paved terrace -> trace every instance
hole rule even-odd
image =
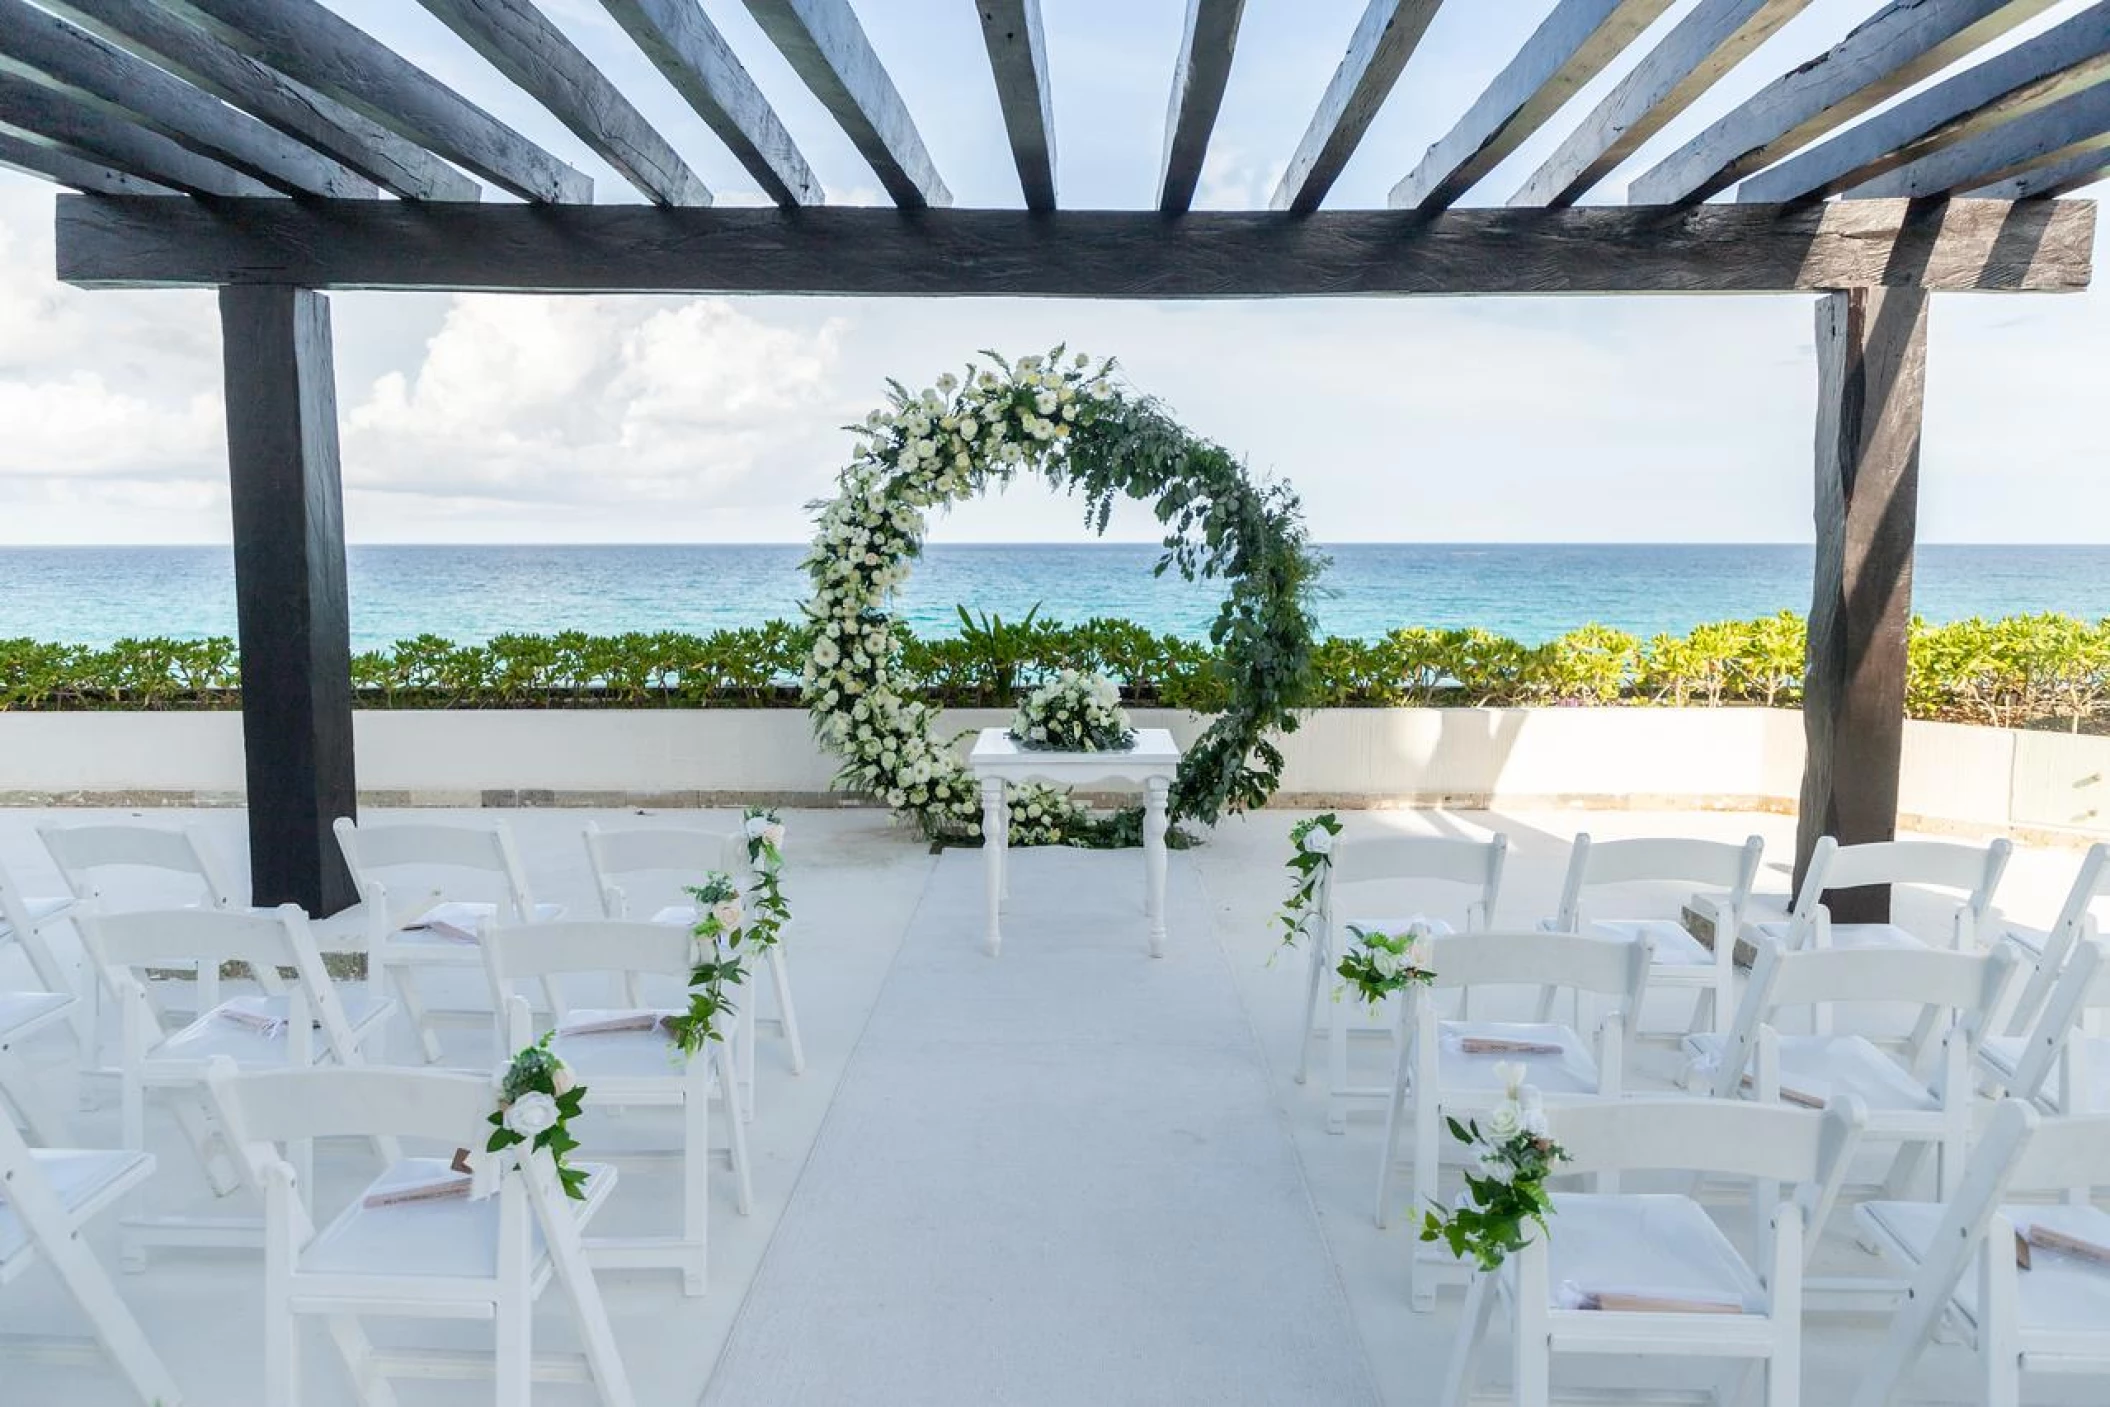
[[[1270,963],[1289,812],[1232,822],[1172,862],[1168,958],[1144,956],[1139,855],[1040,850],[1018,855],[1005,951],[994,963],[979,952],[981,865],[971,851],[935,855],[879,812],[793,813],[787,885],[797,917],[790,945],[809,1066],[798,1078],[763,1039],[751,1218],[735,1215],[728,1178],[715,1174],[709,1294],[684,1299],[672,1274],[604,1273],[600,1279],[641,1404],[1020,1403],[1421,1403],[1433,1400],[1458,1313],[1453,1292],[1428,1316],[1408,1310],[1404,1263],[1416,1244],[1404,1218],[1380,1232],[1369,1215],[1379,1129],[1371,1115],[1327,1136],[1320,1087],[1293,1084],[1302,959]],[[193,1403],[230,1407],[261,1401],[261,1267],[253,1254],[165,1252],[119,1285]],[[1552,910],[1571,834],[1765,836],[1771,855],[1791,853],[1791,819],[1718,813],[1355,813],[1352,826],[1469,836],[1500,828],[1512,838],[1500,924],[1521,927]],[[539,898],[594,911],[579,833],[584,822],[649,824],[636,812],[507,811]],[[0,1369],[0,1403],[98,1407],[127,1401],[114,1373],[33,1361]],[[1812,1314],[1805,1401],[1842,1402],[1881,1319]],[[2064,897],[2079,851],[2020,850],[2001,892],[2005,912],[2045,923]],[[602,1231],[669,1225],[675,1203],[671,1166],[627,1165]],[[32,825],[113,813],[0,811],[0,856],[35,893],[58,888]],[[153,1122],[155,1208],[210,1203],[194,1160],[165,1118]],[[3,1292],[9,1329],[75,1331],[79,1324],[40,1270]],[[306,1358],[311,1404],[352,1401],[337,1361],[318,1331]],[[75,1093],[72,1048],[56,1033],[29,1054],[69,1109]],[[652,1116],[639,1111],[589,1128],[588,1152],[653,1140]],[[244,852],[240,813],[207,811],[145,817],[202,820],[234,872]],[[486,1027],[447,1027],[448,1061],[487,1069],[497,1052]],[[487,1341],[488,1327],[413,1324],[379,1340],[467,1346]],[[366,1164],[349,1144],[321,1158],[323,1196],[350,1195]],[[487,1384],[410,1384],[405,1404],[488,1402]],[[76,1117],[81,1142],[117,1142],[114,1090]],[[1594,1366],[1608,1388],[1671,1386],[1673,1378],[1611,1360]],[[1920,1385],[1967,1384],[1960,1349],[1942,1348],[1923,1363]],[[573,1334],[554,1300],[537,1319],[538,1349],[569,1349]],[[1644,1085],[1666,1081],[1677,1061],[1665,1043],[1639,1052]],[[1647,1014],[1656,1029],[1685,1020],[1690,995],[1666,994]],[[1503,1355],[1490,1344],[1482,1388],[1498,1393]],[[720,813],[657,813],[668,822],[729,825]],[[550,1386],[537,1401],[587,1401],[586,1389]],[[1868,1263],[1844,1236],[1824,1260]],[[394,1057],[409,1056],[408,1029],[392,1033]],[[1681,893],[1654,896],[1669,915]]]

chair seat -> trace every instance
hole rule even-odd
[[[22,1038],[56,1022],[77,1000],[70,994],[32,991],[0,991],[0,1041]]]
[[[1936,1096],[1866,1038],[1855,1035],[1784,1035],[1777,1037],[1780,1081],[1784,1094],[1791,1092],[1812,1101],[1828,1102],[1839,1094],[1855,1094],[1871,1111],[1933,1113],[1943,1107]],[[1719,1068],[1725,1046],[1723,1037],[1710,1032],[1686,1036],[1683,1043],[1695,1073],[1711,1074]]]
[[[2069,1037],[2067,1057],[2070,1061],[2077,1051],[2084,1060],[2089,1113],[2110,1113],[2110,1038],[2076,1032]],[[1982,1057],[1987,1065],[2000,1075],[2010,1078],[2014,1076],[2030,1044],[2028,1037],[1988,1037],[1981,1046]],[[2055,1101],[2058,1095],[2058,1081],[2055,1073],[2044,1085],[2039,1094]]]
[[[53,897],[26,897],[22,902],[31,924],[40,924],[45,920],[65,912],[77,902],[70,896]],[[0,919],[0,941],[13,936],[13,926],[5,921]]]
[[[1645,936],[1653,941],[1652,964],[1661,967],[1711,967],[1715,955],[1677,921],[1668,919],[1603,919],[1588,921],[1584,930],[1591,935],[1633,941]],[[1561,931],[1557,919],[1543,919],[1538,925],[1541,931]]]
[[[654,923],[674,925],[692,929],[698,921],[699,911],[695,905],[670,905],[660,909],[652,915],[649,921]]]
[[[500,1199],[457,1197],[366,1207],[363,1199],[373,1193],[445,1179],[452,1173],[447,1159],[410,1158],[398,1161],[380,1175],[299,1254],[296,1267],[302,1275],[489,1278],[496,1274]],[[576,1164],[588,1174],[584,1202],[565,1200],[583,1223],[599,1209],[616,1181],[615,1168],[606,1165]],[[548,1259],[539,1225],[534,1229],[530,1280],[538,1278]]]
[[[1835,924],[1829,930],[1831,947],[1842,949],[1870,948],[1923,949],[1930,946],[1926,941],[1897,925],[1886,923],[1860,924]],[[1780,940],[1785,940],[1793,927],[1785,922],[1762,922],[1751,926],[1755,931]]]
[[[2033,1247],[2030,1268],[2018,1271],[2018,1325],[2026,1332],[2110,1334],[2110,1267],[2083,1258]],[[1856,1215],[1877,1228],[1915,1267],[1924,1260],[1945,1210],[1940,1204],[1872,1200],[1856,1209]],[[2101,1245],[2110,1245],[2110,1214],[2094,1206],[2050,1205],[2002,1206],[2001,1212],[2020,1234],[2036,1224]],[[1975,1321],[1978,1314],[1978,1269],[1975,1257],[1971,1268],[1963,1275],[1953,1296],[1958,1307]]]
[[[1768,1300],[1761,1282],[1701,1206],[1681,1195],[1568,1193],[1553,1196],[1552,1234],[1547,1240],[1550,1308],[1581,1308],[1589,1295],[1617,1293],[1740,1305],[1746,1313],[1766,1313]]]
[[[240,1067],[269,1068],[287,1064],[289,1045],[285,1026],[290,1008],[289,996],[253,995],[227,999],[151,1049],[147,1057],[148,1067],[198,1063],[225,1054]],[[377,1000],[356,989],[344,989],[339,996],[348,1022],[356,1033],[387,1014],[392,1003]],[[328,1043],[317,1029],[311,1043],[311,1056],[317,1062],[331,1057]]]
[[[128,1150],[31,1149],[29,1155],[62,1204],[78,1219],[91,1204],[111,1198],[150,1176],[155,1164],[150,1154]],[[0,1266],[12,1260],[29,1246],[28,1230],[17,1213],[0,1198]]]
[[[389,940],[392,945],[454,950],[472,954],[477,951],[474,938],[457,937],[455,933],[422,925],[438,923],[473,934],[481,932],[483,926],[496,918],[499,909],[495,903],[448,901],[428,908],[409,925],[395,932]],[[539,902],[534,907],[531,923],[551,922],[564,916],[565,906]]]
[[[646,1029],[562,1035],[562,1027],[635,1015],[670,1016],[678,1013],[663,1009],[574,1009],[568,1012],[551,1044],[551,1050],[571,1068],[582,1082],[590,1086],[598,1079],[679,1079],[685,1074],[685,1061],[663,1026]]]
[[[1445,1091],[1497,1092],[1503,1087],[1494,1067],[1504,1062],[1519,1062],[1527,1068],[1526,1082],[1548,1095],[1596,1093],[1599,1083],[1595,1057],[1572,1028],[1559,1024],[1474,1021],[1441,1021],[1437,1064],[1439,1087]],[[1467,1052],[1465,1042],[1478,1039],[1556,1045],[1558,1052]]]

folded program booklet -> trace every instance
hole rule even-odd
[[[1625,1291],[1586,1291],[1581,1293],[1575,1307],[1587,1311],[1624,1312],[1637,1313],[1740,1314],[1744,1312],[1743,1304],[1736,1299]]]
[[[1563,1048],[1559,1043],[1524,1039],[1489,1037],[1463,1037],[1460,1043],[1461,1052],[1470,1055],[1505,1054],[1532,1054],[1555,1055],[1562,1053]]]
[[[646,1011],[618,1013],[563,1024],[556,1029],[559,1037],[575,1037],[602,1034],[649,1031],[667,1026],[671,1018],[667,1013]]]
[[[469,1175],[451,1172],[428,1180],[371,1192],[364,1197],[362,1205],[368,1208],[468,1197],[473,1179]]]
[[[2042,1224],[2031,1224],[2021,1236],[2029,1247],[2062,1253],[2089,1261],[2099,1265],[2110,1265],[2110,1247],[2096,1241],[2056,1230]]]

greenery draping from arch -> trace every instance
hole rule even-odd
[[[1314,627],[1307,600],[1325,561],[1311,549],[1294,492],[1279,482],[1256,482],[1229,451],[1183,429],[1157,400],[1132,393],[1117,380],[1111,359],[1096,366],[1058,346],[1052,354],[968,365],[963,378],[946,374],[919,395],[890,380],[890,403],[854,428],[861,442],[834,498],[814,505],[818,530],[805,566],[814,588],[806,609],[816,636],[801,682],[818,737],[844,760],[837,784],[879,795],[935,838],[968,839],[980,835],[979,798],[954,744],[935,736],[936,709],[897,676],[891,599],[921,552],[930,513],[1032,472],[1084,499],[1086,526],[1103,535],[1117,496],[1150,502],[1167,533],[1156,572],[1225,580],[1228,591],[1209,633],[1227,677],[1228,703],[1185,754],[1171,794],[1171,819],[1213,823],[1223,814],[1261,805],[1279,784],[1282,757],[1271,735],[1295,730],[1309,690]],[[1140,811],[1132,809],[1102,820],[1058,790],[1033,785],[1013,792],[1011,844],[1134,843],[1140,836]]]

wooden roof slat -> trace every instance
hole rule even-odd
[[[276,197],[275,189],[176,143],[154,131],[20,75],[0,70],[0,124],[133,176],[188,194],[227,197]]]
[[[85,104],[148,128],[199,154],[284,192],[347,197],[371,197],[379,193],[372,182],[146,61],[23,0],[0,0],[0,69],[67,91]]]
[[[46,145],[0,128],[0,166],[25,174],[45,178],[83,192],[111,195],[180,195],[176,190],[139,178],[63,147]]]
[[[744,0],[747,10],[797,74],[840,125],[897,206],[907,209],[950,206],[953,196],[939,176],[901,96],[870,43],[848,0]]]
[[[157,0],[204,27],[227,45],[350,107],[372,121],[428,149],[527,201],[581,203],[592,200],[592,179],[534,144],[315,0]]]
[[[2110,149],[2092,148],[1966,193],[1968,197],[2012,200],[2043,199],[2067,195],[2102,181],[2110,172]]]
[[[1508,203],[1518,206],[1559,206],[1573,203],[1695,102],[1791,18],[1806,8],[1811,0],[1701,0],[1618,84],[1528,179]]]
[[[777,205],[787,207],[820,204],[825,200],[823,189],[787,130],[723,36],[695,0],[602,0],[602,4]]]
[[[672,147],[623,94],[531,0],[419,0],[423,6],[511,81],[534,99],[648,199],[665,206],[710,205],[712,194]]]
[[[2110,0],[2102,0],[2073,19],[1976,65],[1741,183],[1737,198],[1764,204],[1818,198],[1856,187],[1897,168],[2110,79]]]
[[[89,287],[280,283],[301,287],[602,293],[783,294],[1161,299],[1490,293],[1773,292],[1860,287],[2057,291],[2087,286],[2097,213],[2093,201],[1840,201],[1781,207],[1723,204],[1671,209],[1592,205],[1561,209],[1329,210],[1294,219],[1266,212],[1053,211],[963,210],[910,212],[868,207],[665,209],[636,204],[525,209],[507,205],[426,205],[364,201],[198,202],[61,195],[58,202],[57,259],[60,279]]]
[[[76,24],[166,69],[199,88],[247,112],[282,133],[320,151],[391,192],[409,199],[473,201],[481,198],[482,187],[429,152],[323,94],[294,82],[149,0],[41,0],[45,6]]]
[[[1046,211],[1056,209],[1055,142],[1046,47],[1039,0],[978,0],[977,9],[1006,130],[1028,210]]]
[[[1629,184],[1628,201],[1643,205],[1699,202],[1825,135],[2051,6],[2056,0],[1894,0],[1827,51],[1771,83]]]
[[[1391,207],[1431,211],[1448,207],[1521,145],[1666,11],[1671,0],[1561,0],[1459,121],[1390,192]]]
[[[1166,213],[1181,213],[1191,206],[1231,70],[1245,0],[1188,0],[1185,27],[1168,109],[1159,183],[1159,208]]]
[[[1929,154],[1847,191],[1850,198],[1922,197],[1961,193],[2110,147],[2110,85],[2099,84],[1970,138]]]
[[[1442,0],[1371,0],[1367,7],[1300,143],[1271,197],[1271,209],[1303,214],[1317,210],[1366,133],[1437,12]]]

